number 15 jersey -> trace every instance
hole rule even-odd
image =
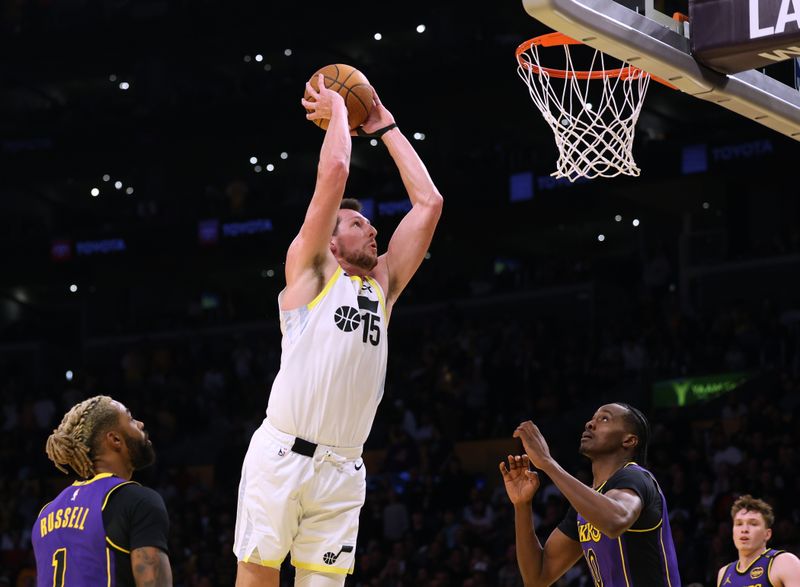
[[[348,276],[339,266],[319,295],[306,306],[287,311],[281,310],[282,352],[280,368],[272,386],[267,409],[267,420],[279,430],[315,443],[338,447],[361,447],[369,435],[384,388],[388,348],[385,299],[383,291],[377,281],[369,277]]]

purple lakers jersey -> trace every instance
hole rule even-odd
[[[771,549],[767,549],[745,569],[740,572],[738,568],[738,562],[729,563],[726,567],[723,573],[722,578],[718,587],[774,587],[769,578],[769,572],[774,559],[779,554],[786,551]]]
[[[640,519],[647,513],[654,522],[649,528],[631,528],[617,538],[610,538],[598,530],[579,513],[577,514],[578,538],[596,587],[680,587],[680,580],[665,499],[653,476],[643,467],[630,463],[610,478],[598,491],[602,493],[615,488],[626,488],[625,482],[616,485],[616,477],[635,475],[642,486],[650,485],[651,498],[647,499],[642,495],[643,508]]]
[[[108,473],[102,473],[87,481],[74,483],[59,494],[55,500],[45,506],[38,517],[31,533],[37,568],[37,587],[63,587],[97,585],[113,587],[115,583],[115,558],[110,551],[104,526],[102,511],[109,496],[115,489],[130,482]]]

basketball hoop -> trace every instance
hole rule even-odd
[[[528,87],[531,98],[553,131],[559,153],[557,169],[550,175],[574,181],[579,178],[615,177],[621,174],[639,177],[640,171],[634,160],[632,150],[636,125],[651,77],[649,73],[624,62],[617,68],[606,68],[606,59],[614,59],[595,49],[588,70],[576,70],[569,47],[584,44],[558,32],[536,37],[521,44],[516,50],[518,73]],[[551,48],[563,46],[566,61],[564,69],[555,69],[543,66],[540,60],[540,48]],[[653,78],[666,85],[670,85],[662,80]]]

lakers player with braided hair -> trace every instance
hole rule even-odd
[[[154,463],[155,453],[142,422],[135,419],[125,406],[107,396],[99,395],[81,402],[70,409],[47,440],[45,449],[48,457],[61,472],[68,474],[73,471],[80,479],[65,489],[40,512],[32,531],[32,538],[37,568],[37,584],[41,587],[68,587],[74,585],[100,585],[112,587],[143,586],[160,587],[172,585],[172,575],[167,552],[168,516],[163,500],[158,493],[131,480],[133,472]]]

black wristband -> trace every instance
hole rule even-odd
[[[361,137],[372,138],[378,138],[382,137],[385,133],[397,127],[397,123],[392,123],[371,133],[368,133],[363,130],[363,127],[358,127],[356,130],[356,134]]]

